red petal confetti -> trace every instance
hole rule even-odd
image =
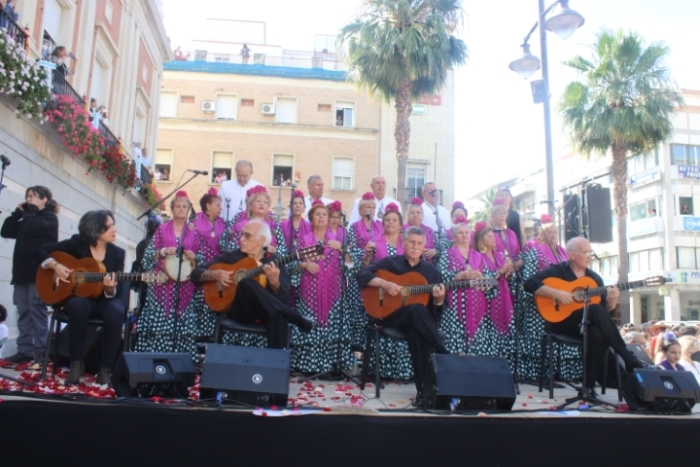
[[[332,411],[331,407],[323,407],[323,411],[326,412],[330,412]]]
[[[528,405],[526,403],[522,403],[522,406],[525,407]]]

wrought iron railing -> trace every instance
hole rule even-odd
[[[70,97],[76,104],[78,104],[84,108],[85,106],[85,101],[80,95],[70,84],[59,70],[55,69],[52,72],[52,94],[63,95]]]
[[[8,14],[3,8],[0,12],[0,28],[3,28],[7,30],[7,34],[11,37],[17,42],[26,50],[28,36],[20,25],[16,23],[14,19],[8,15]]]
[[[247,62],[248,65],[260,65],[280,67],[284,67],[303,68],[307,69],[318,68],[329,70],[344,70],[343,61],[325,59],[322,57],[309,58],[305,57],[281,56],[270,56],[258,53],[252,55]],[[243,59],[240,54],[204,53],[204,51],[195,51],[195,54],[189,54],[193,61],[200,61],[239,64],[243,64]]]

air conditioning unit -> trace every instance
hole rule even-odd
[[[208,101],[204,100],[206,101],[202,101],[202,110],[205,112],[215,112],[216,110],[216,101]]]
[[[265,103],[261,105],[261,110],[262,114],[267,115],[274,115],[275,113],[275,105],[270,103]]]

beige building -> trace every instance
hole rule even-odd
[[[378,172],[380,105],[345,81],[343,71],[196,61],[176,61],[166,64],[161,95],[158,147],[155,162],[156,177],[162,192],[170,191],[189,169],[209,171],[208,177],[199,177],[185,188],[193,199],[197,199],[211,187],[218,187],[221,181],[231,179],[236,161],[246,158],[254,164],[254,179],[268,187],[276,198],[279,192],[277,179],[283,179],[282,202],[288,205],[292,180],[306,193],[306,179],[313,174],[320,174],[325,182],[324,196],[341,201],[348,211],[354,199],[367,189],[371,177]]]
[[[53,93],[69,96],[77,105],[86,106],[86,100],[93,97],[108,109],[109,126],[99,122],[98,127],[108,145],[122,146],[124,153],[131,156],[131,141],[140,141],[146,147],[153,147],[156,142],[158,101],[163,62],[170,59],[171,53],[159,10],[159,0],[23,0],[15,3],[19,19],[9,25],[11,32],[26,48],[30,60],[45,58],[58,45],[64,46],[75,58],[67,59],[66,64],[71,70],[66,80],[52,72]],[[17,118],[14,112],[17,101],[2,94],[0,98],[0,153],[5,155],[13,162],[6,169],[0,205],[4,220],[24,198],[26,188],[33,185],[43,185],[51,189],[61,208],[59,215],[59,238],[64,239],[77,232],[78,220],[87,210],[106,209],[114,212],[118,231],[117,244],[127,250],[127,270],[132,260],[135,245],[143,236],[143,223],[135,220],[147,206],[135,190],[123,191],[96,172],[86,173],[88,165],[64,147],[60,134],[53,125],[46,123],[42,125],[35,119]],[[14,240],[1,239],[0,247],[0,295],[12,298],[11,274]],[[9,310],[10,343],[4,352],[11,355],[17,333],[15,309],[8,298],[3,303]],[[30,34],[22,33],[26,26]]]

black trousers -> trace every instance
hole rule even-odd
[[[418,391],[423,390],[424,386],[434,383],[434,373],[431,362],[430,357],[432,351],[443,354],[449,353],[440,339],[437,329],[438,318],[425,306],[417,304],[413,304],[401,308],[382,321],[387,326],[394,327],[408,336],[407,342],[413,367],[415,384]]]
[[[97,299],[74,297],[69,300],[64,307],[64,311],[69,315],[69,325],[70,357],[71,361],[78,361],[83,359],[85,342],[87,334],[89,318],[94,315],[102,318],[105,322],[104,331],[102,337],[102,353],[99,366],[111,368],[114,364],[118,353],[121,337],[121,333],[124,322],[127,307],[121,299],[117,297],[109,299],[102,296]]]
[[[289,329],[287,323],[300,324],[304,318],[298,313],[290,309],[288,305],[282,302],[274,295],[252,279],[246,278],[239,282],[237,286],[236,296],[232,305],[227,314],[234,320],[247,324],[260,320],[267,328],[268,347],[282,349],[287,347]]]
[[[585,369],[587,384],[590,388],[594,388],[596,379],[601,376],[600,372],[603,367],[606,350],[610,347],[622,358],[627,366],[636,364],[636,358],[627,348],[618,330],[609,314],[602,305],[590,305],[588,309],[588,348],[586,365]],[[580,336],[580,326],[583,316],[583,309],[575,312],[562,322],[550,324],[553,333]]]

